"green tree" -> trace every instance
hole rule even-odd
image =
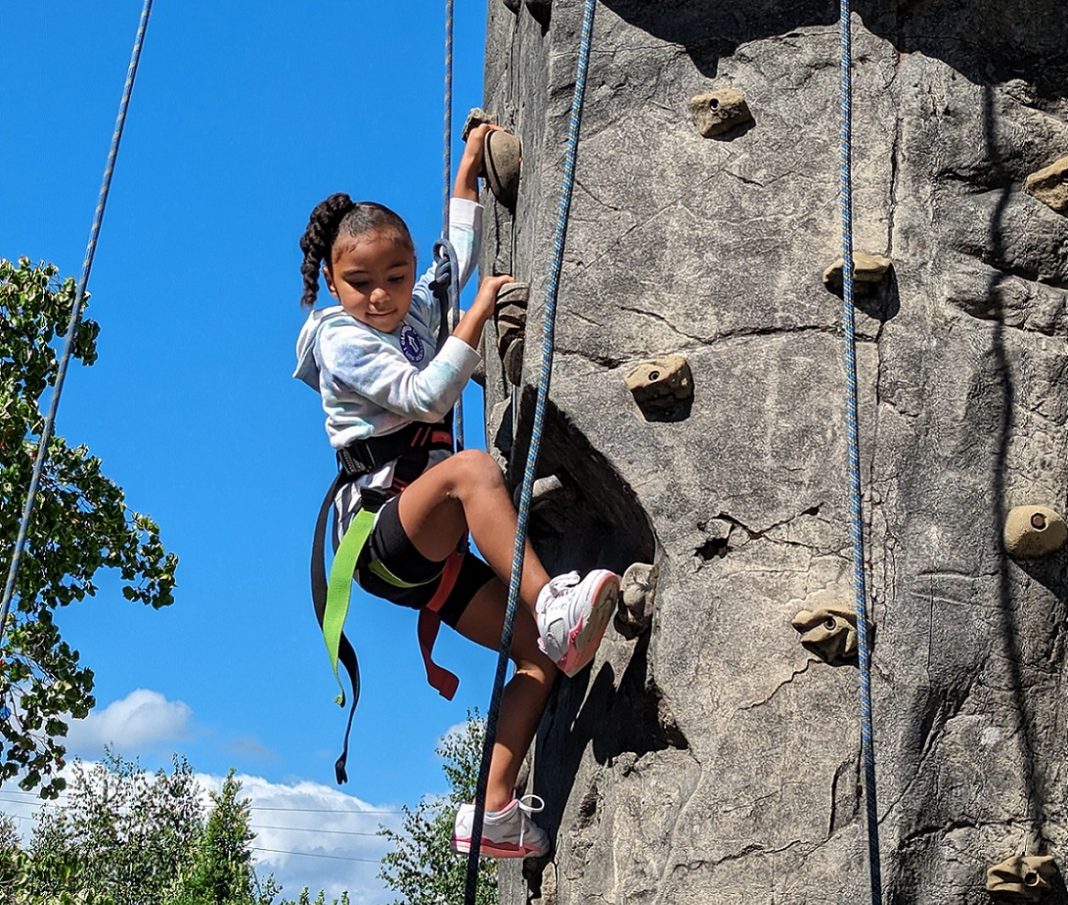
[[[249,799],[241,797],[241,786],[231,769],[219,793],[212,793],[210,811],[201,787],[188,763],[176,755],[172,771],[151,773],[109,752],[101,764],[76,765],[64,806],[44,806],[27,852],[18,851],[17,837],[0,822],[0,905],[276,905],[304,905],[310,895],[306,889],[298,903],[278,900],[282,890],[270,875],[261,882],[253,867]],[[319,892],[316,905],[326,905],[325,893]],[[348,905],[345,896],[333,905]]]
[[[90,905],[161,905],[178,879],[190,869],[197,843],[203,832],[204,809],[200,788],[187,761],[176,756],[171,773],[160,770],[153,774],[109,752],[103,763],[86,766],[77,764],[64,807],[44,810],[40,818],[29,848],[28,902],[75,902]]]
[[[240,797],[241,785],[231,768],[219,793],[212,793],[213,808],[199,843],[190,869],[181,882],[172,905],[269,905],[273,900],[276,889],[272,879],[268,879],[264,888],[260,888],[252,863],[251,843],[256,834],[249,828],[250,803],[248,799]]]
[[[280,905],[327,905],[325,891],[320,890],[315,900],[311,899],[311,895],[309,890],[306,886],[301,892],[297,900],[293,901],[288,900]],[[333,900],[332,905],[350,905],[350,900],[347,892],[343,892],[341,898]]]
[[[382,827],[379,833],[393,844],[393,850],[384,857],[379,877],[400,896],[393,905],[453,905],[464,900],[468,858],[454,855],[450,849],[455,811],[460,804],[474,800],[484,736],[484,724],[476,710],[469,712],[463,728],[446,736],[435,750],[441,760],[449,790],[445,796],[425,796],[414,810],[404,805],[404,820],[400,832]],[[497,885],[497,861],[484,858],[480,863],[477,905],[497,905],[499,899]]]
[[[0,905],[17,905],[19,891],[25,887],[27,859],[21,848],[19,836],[14,819],[5,814],[0,816]]]
[[[41,787],[42,798],[56,798],[65,784],[55,773],[63,764],[67,717],[84,718],[93,706],[93,671],[79,664],[79,654],[63,640],[52,616],[57,608],[95,595],[94,577],[101,568],[117,569],[124,581],[123,594],[128,600],[158,608],[171,603],[177,557],[165,552],[153,520],[127,509],[122,489],[101,473],[100,462],[83,446],[69,447],[63,438],[53,435],[15,588],[15,598],[5,637],[0,640],[0,783],[19,774],[22,789]],[[44,420],[43,408],[59,367],[54,341],[65,332],[75,297],[74,280],[57,281],[57,268],[22,258],[16,263],[0,258],[0,564],[6,577]],[[86,366],[95,363],[98,324],[83,319],[73,342],[73,357]]]

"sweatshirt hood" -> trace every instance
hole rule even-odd
[[[338,316],[349,316],[339,304],[326,308],[312,311],[301,328],[296,345],[296,368],[292,376],[304,382],[316,392],[320,391],[319,377],[320,367],[315,355],[316,340],[319,329],[326,320]]]

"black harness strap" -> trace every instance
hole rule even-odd
[[[330,486],[321,506],[317,519],[313,540],[311,559],[311,585],[314,609],[321,631],[326,607],[327,585],[325,566],[325,539],[327,520],[337,494],[343,485],[349,481],[344,472],[340,472]],[[350,732],[360,694],[360,675],[358,661],[354,649],[342,632],[338,652],[338,658],[348,674],[352,689],[351,701],[344,738],[342,752],[335,764],[336,779],[339,784],[347,782],[346,765]]]

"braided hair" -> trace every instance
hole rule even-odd
[[[304,291],[301,300],[302,306],[310,308],[315,304],[318,292],[320,267],[324,263],[330,264],[333,247],[340,236],[358,237],[369,232],[380,231],[391,233],[414,253],[414,244],[409,230],[403,219],[391,209],[375,202],[354,202],[346,193],[335,193],[316,205],[312,212],[306,229],[300,240],[300,247],[304,255],[301,267]]]

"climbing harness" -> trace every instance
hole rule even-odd
[[[334,766],[337,783],[347,782],[346,766],[351,728],[360,693],[360,676],[357,656],[343,629],[349,607],[353,577],[374,526],[376,514],[386,501],[399,493],[425,470],[431,450],[452,450],[453,440],[449,418],[433,425],[414,423],[396,433],[357,442],[337,452],[339,471],[325,495],[315,524],[310,567],[313,604],[340,692],[336,702],[344,707],[346,698],[338,667],[339,661],[349,676],[352,694],[341,754]],[[440,625],[439,611],[454,587],[464,554],[456,552],[446,562],[441,573],[418,583],[404,582],[378,561],[372,561],[367,568],[386,583],[399,588],[411,588],[439,582],[434,597],[419,613],[418,637],[430,685],[451,700],[459,684],[455,675],[432,662],[432,650]],[[362,487],[359,507],[338,545],[327,580],[324,559],[328,516],[342,487],[395,462],[393,482],[387,491]]]
[[[860,476],[853,254],[851,144],[852,122],[852,57],[851,0],[840,0],[840,192],[843,268],[843,297],[849,474],[851,496],[854,588],[856,596],[856,626],[860,681],[861,734],[872,905],[881,904],[881,874],[871,691],[871,651],[869,642],[863,530],[863,502]]]
[[[487,715],[485,738],[477,786],[475,810],[468,861],[465,892],[465,905],[476,905],[478,872],[490,759],[495,740],[497,721],[516,616],[533,488],[542,435],[553,360],[556,310],[575,174],[582,115],[590,57],[596,0],[584,0],[582,25],[565,155],[563,178],[545,298],[542,357],[528,454],[523,478],[506,612],[491,700]]]
[[[43,425],[31,477],[0,605],[0,643],[4,636],[19,567],[38,490],[58,409],[69,361],[72,354],[75,333],[79,325],[87,286],[91,271],[121,140],[152,6],[152,0],[144,0],[130,60],[92,224],[80,279],[77,286],[69,322],[60,356],[48,414]]]

